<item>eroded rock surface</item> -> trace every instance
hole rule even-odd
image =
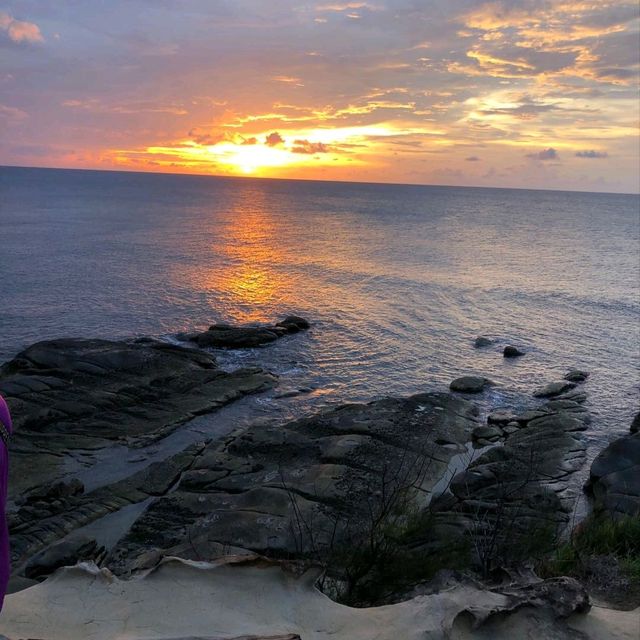
[[[315,588],[315,573],[295,576],[275,564],[254,557],[212,564],[168,560],[135,580],[120,580],[90,564],[62,570],[43,584],[6,598],[1,631],[10,638],[45,638],[49,640],[110,640],[125,631],[130,640],[260,639],[349,640],[443,640],[450,638],[509,640],[534,637],[538,640],[611,640],[635,640],[640,612],[617,612],[605,620],[594,606],[590,611],[584,590],[570,579],[544,581],[531,585],[489,589],[472,581],[450,579],[442,586],[402,603],[371,608],[350,608],[333,602]],[[572,627],[581,626],[579,635]]]
[[[218,368],[214,356],[198,350],[182,348],[151,339],[143,339],[131,342],[120,341],[63,339],[47,341],[32,345],[0,368],[0,392],[7,400],[13,413],[15,434],[11,444],[11,475],[9,485],[12,497],[41,485],[49,486],[64,476],[64,458],[79,450],[87,452],[117,443],[138,446],[164,437],[178,426],[196,415],[210,411],[244,395],[268,389],[277,383],[274,376],[260,369],[246,369],[228,373]]]
[[[310,552],[310,545],[326,545],[331,537],[341,533],[335,530],[335,520],[356,518],[370,507],[372,499],[398,482],[413,484],[427,496],[429,490],[442,476],[452,455],[463,451],[477,422],[477,409],[468,401],[443,393],[426,393],[403,399],[386,399],[367,404],[348,405],[280,426],[250,428],[219,443],[209,444],[183,475],[175,491],[155,502],[136,523],[107,560],[109,566],[121,573],[131,570],[142,556],[158,548],[162,553],[194,559],[211,559],[233,550],[250,550],[273,557],[293,557]],[[313,529],[313,537],[306,536],[306,528]]]
[[[469,536],[476,559],[487,571],[503,562],[512,562],[536,550],[536,544],[543,545],[546,537],[552,538],[569,522],[573,499],[568,491],[571,475],[585,463],[586,445],[581,435],[589,421],[589,414],[580,403],[565,399],[557,399],[517,417],[519,428],[503,431],[504,445],[491,448],[469,464],[468,468],[452,480],[449,493],[434,501],[435,525],[431,532],[426,532],[421,544],[427,547],[436,546],[448,538]],[[483,427],[482,436],[491,429],[491,439],[497,439],[498,427]]]
[[[169,491],[185,471],[189,469],[198,455],[203,451],[205,444],[200,442],[165,460],[154,463],[125,479],[86,493],[65,494],[63,498],[55,501],[37,500],[38,494],[31,494],[20,508],[9,516],[9,525],[11,533],[11,547],[12,565],[17,575],[24,575],[25,571],[31,575],[34,568],[27,563],[34,561],[39,568],[33,575],[43,575],[57,567],[51,559],[65,554],[65,564],[73,564],[84,557],[78,547],[66,542],[67,536],[73,539],[77,530],[125,507],[144,503],[151,498],[162,496]],[[92,554],[96,549],[89,550],[86,546],[83,552]],[[52,551],[53,555],[49,556],[49,549],[62,544]],[[156,532],[160,538],[163,532]],[[90,559],[98,558],[93,554]]]

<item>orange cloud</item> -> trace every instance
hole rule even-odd
[[[45,42],[39,28],[36,24],[29,22],[17,20],[5,12],[0,12],[0,31],[4,31],[12,42],[19,43],[27,43],[31,44]]]
[[[321,142],[311,142],[307,140],[296,139],[298,140],[294,140],[294,145],[291,149],[291,153],[307,154],[324,153],[328,153],[330,150],[329,146]]]
[[[277,132],[273,132],[266,136],[265,141],[265,145],[272,147],[285,143],[283,137]]]

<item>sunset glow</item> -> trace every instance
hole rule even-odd
[[[2,164],[131,170],[270,177],[623,191],[639,191],[638,126],[639,19],[636,1],[577,2],[573,0],[498,2],[439,1],[423,5],[408,0],[352,3],[268,2],[264,0],[163,2],[74,3],[64,0],[31,4],[7,2],[0,12],[0,123]]]

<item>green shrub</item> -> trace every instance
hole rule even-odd
[[[622,568],[630,578],[640,581],[640,515],[615,519],[602,515],[592,515],[576,528],[567,542],[558,548],[553,556],[542,561],[539,568],[543,575],[584,575],[586,561],[589,557],[600,556],[613,556],[618,559]]]

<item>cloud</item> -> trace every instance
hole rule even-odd
[[[470,156],[465,158],[465,161],[471,162],[475,162],[480,161],[480,158],[477,156]]]
[[[21,43],[32,44],[45,42],[39,28],[36,24],[29,22],[17,20],[5,12],[0,12],[0,32],[4,32],[9,39],[15,43]]]
[[[580,158],[597,159],[602,159],[608,157],[608,152],[602,152],[594,150],[582,150],[575,153],[575,156]]]
[[[637,74],[637,29],[633,26],[637,16],[637,3],[626,0],[603,0],[597,3],[580,0],[557,0],[551,3],[540,0],[515,0],[477,3],[472,10],[459,16],[458,20],[466,27],[465,35],[476,40],[466,54],[473,62],[454,60],[448,63],[449,71],[477,76],[486,75],[505,78],[515,78],[549,76],[582,78],[617,85],[632,85]],[[630,36],[636,37],[632,46],[617,47],[612,43]],[[630,51],[635,53],[633,60],[627,59]]]
[[[197,127],[190,130],[188,134],[189,136],[195,143],[206,146],[214,146],[223,142],[234,142],[234,135],[227,132],[207,132]]]
[[[22,120],[28,117],[28,114],[24,111],[20,109],[13,107],[8,106],[0,103],[0,117],[12,121],[17,121]]]
[[[273,80],[279,82],[289,84],[294,84],[297,86],[305,86],[301,82],[300,78],[294,76],[282,75],[276,75],[278,76],[273,76]]]
[[[550,160],[554,160],[559,158],[557,151],[553,148],[550,147],[537,153],[526,154],[528,155],[526,157],[537,160],[544,161]]]
[[[277,132],[273,132],[266,136],[265,141],[265,145],[272,147],[274,147],[285,142],[281,135]]]
[[[189,131],[188,136],[197,144],[205,146],[214,146],[223,143],[229,143],[237,145],[254,145],[258,143],[257,137],[247,137],[237,134],[224,131],[215,131],[217,130],[208,131],[198,127],[194,127]]]
[[[65,100],[61,104],[65,107],[84,110],[96,113],[109,113],[130,115],[144,113],[164,113],[178,116],[182,116],[188,113],[183,107],[175,105],[168,105],[158,104],[152,101],[129,103],[109,104],[94,98],[82,99],[84,100],[73,99]]]
[[[365,9],[372,11],[378,10],[377,6],[364,2],[338,2],[330,4],[320,5],[316,7],[316,11],[329,12],[343,12],[352,10]]]
[[[292,153],[306,154],[327,153],[331,150],[328,145],[321,142],[311,142],[308,140],[299,139],[294,141],[294,145],[291,149]]]

